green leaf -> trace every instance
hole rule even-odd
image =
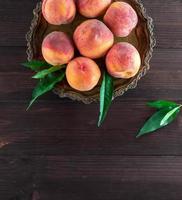
[[[61,65],[63,66],[53,66],[48,69],[46,69],[36,73],[32,78],[37,79],[41,79],[48,75],[49,74],[57,71],[65,67],[65,65]]]
[[[53,89],[56,84],[61,81],[62,81],[65,76],[65,72],[62,71],[56,74],[48,74],[48,76],[44,77],[46,78],[40,80],[38,84],[34,90],[32,94],[32,99],[27,109],[28,110],[37,99],[39,97],[44,94]]]
[[[53,66],[43,61],[33,60],[31,61],[27,61],[29,62],[22,63],[23,66],[31,69],[32,70],[37,72],[45,68],[46,67],[51,67]]]
[[[112,102],[113,93],[114,89],[113,83],[113,79],[110,75],[105,72],[103,76],[103,79],[102,84],[100,90],[100,113],[98,125],[99,127],[104,120],[106,116],[110,106]]]
[[[152,132],[165,126],[171,123],[177,116],[180,110],[180,106],[179,106],[175,108],[175,111],[174,108],[164,108],[160,110],[153,114],[151,118],[149,118],[149,119],[144,125],[137,136],[136,137],[138,138],[142,136]]]
[[[169,119],[171,118],[169,117],[172,117],[174,113],[178,113],[180,111],[180,107],[182,106],[176,106],[178,107],[174,108],[165,115],[160,124],[162,126],[166,125],[167,124]]]
[[[179,105],[175,103],[176,102],[161,100],[157,100],[159,101],[155,101],[147,103],[148,106],[159,109],[165,108],[169,107],[167,108],[173,108]]]

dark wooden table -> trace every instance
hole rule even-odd
[[[51,93],[43,97],[28,113],[25,110],[35,83],[30,77],[32,73],[19,65],[26,60],[26,43],[24,37],[29,28],[32,12],[37,0],[0,0],[0,104],[0,200],[140,200],[182,200],[182,115],[172,124],[152,135],[135,140],[135,135],[148,116],[152,114],[153,110],[145,106],[148,100],[165,99],[182,102],[182,0],[142,0],[149,13],[155,20],[157,43],[151,65],[151,71],[139,83],[137,89],[129,91],[122,97],[116,99],[111,108],[105,124],[100,128],[96,127],[99,105],[97,104],[86,105],[66,99],[60,99],[55,95]]]

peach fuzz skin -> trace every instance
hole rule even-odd
[[[124,37],[128,36],[131,32],[136,26],[138,22],[138,17],[135,11],[128,3],[122,2],[115,2],[111,4],[111,5],[108,9],[104,17],[104,21],[106,25],[110,28],[114,35],[118,37]]]
[[[62,32],[55,31],[47,35],[44,39],[42,45],[42,54],[45,60],[50,64],[54,66],[59,65],[65,64],[69,62],[74,56],[74,48],[72,42],[66,34]]]
[[[78,0],[76,1],[78,9],[81,15],[82,15],[88,18],[94,18],[99,16],[103,14],[106,9],[108,8],[112,1],[113,0]]]
[[[119,42],[121,43],[116,44],[111,48],[106,57],[106,65],[108,73],[114,77],[117,78],[129,79],[137,74],[140,68],[141,64],[141,59],[139,53],[136,48],[132,45],[128,43],[124,42]]]
[[[99,58],[105,55],[107,52],[112,46],[114,42],[114,37],[112,33],[104,23],[96,19],[89,19],[91,20],[87,20],[78,26],[75,31],[73,36],[74,40],[75,43],[81,55],[94,59]]]
[[[67,24],[72,22],[76,14],[76,6],[74,0],[43,0],[42,7],[42,12],[44,17],[47,21],[49,23],[55,25]]]
[[[99,68],[97,64],[92,60],[88,58],[84,57],[78,57],[69,62],[66,69],[66,77],[68,82],[70,86],[76,90],[81,91],[89,91],[93,89],[97,84],[98,83],[101,76],[101,73]]]

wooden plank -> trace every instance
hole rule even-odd
[[[3,200],[32,200],[31,196],[34,189],[36,183],[35,179],[37,175],[36,174],[36,164],[34,158],[26,157],[27,156],[19,157],[7,157],[0,156],[0,198]]]
[[[161,48],[182,48],[182,37],[181,39],[182,31],[182,1],[178,0],[174,2],[174,0],[159,0],[161,1],[155,0],[151,1],[147,0],[143,2],[146,7],[149,14],[154,18],[156,29],[156,34],[158,42],[157,46]],[[32,18],[32,10],[35,6],[38,0],[26,1],[27,0],[15,1],[8,0],[6,1],[0,1],[0,8],[2,8],[0,14],[1,21],[0,22],[0,26],[3,31],[0,32],[0,46],[25,46],[25,35],[29,28],[30,22]],[[16,13],[18,9],[18,14]]]
[[[154,199],[159,200],[169,200],[173,199],[178,200],[182,198],[180,187],[182,179],[181,168],[182,166],[181,157],[176,158],[172,157],[119,157],[98,156],[94,157],[73,157],[65,158],[55,157],[49,158],[45,171],[42,171],[42,180],[40,184],[40,194],[43,199],[47,200],[51,198],[69,200],[69,199],[78,200],[85,199],[108,200],[112,199],[117,200],[123,199],[131,200],[136,199],[147,200],[145,199],[152,200]]]
[[[126,182],[122,183],[118,181],[113,182],[110,180],[101,180],[91,181],[93,180],[88,181],[88,179],[84,180],[83,179],[79,182],[70,179],[66,181],[62,180],[59,184],[54,182],[49,182],[50,184],[49,186],[47,181],[45,182],[41,189],[39,194],[44,200],[48,200],[51,198],[58,200],[61,199],[68,200],[72,199],[73,200],[85,200],[83,199],[92,200],[93,198],[96,200],[111,200],[109,199],[117,200],[121,200],[123,197],[128,200],[138,199],[143,200],[169,200],[173,199],[177,200],[181,200],[182,196],[181,191],[180,193],[181,188],[179,183],[166,183],[164,184],[159,182],[149,183],[137,181],[135,182]]]
[[[31,111],[27,112],[25,110],[25,104],[9,103],[0,103],[0,143],[2,147],[1,150],[2,155],[22,155],[20,154],[39,155],[122,155],[182,155],[182,137],[181,133],[182,125],[182,115],[179,115],[178,119],[172,124],[167,127],[160,130],[156,133],[139,139],[134,138],[136,134],[148,117],[154,112],[153,109],[147,108],[144,101],[135,102],[128,101],[117,102],[113,103],[106,120],[101,128],[97,128],[97,121],[99,110],[98,104],[84,105],[80,103],[65,102],[59,101],[52,103],[43,103],[35,106]]]
[[[21,158],[0,157],[1,163],[1,169],[0,173],[1,177],[0,184],[0,193],[3,200],[15,200],[17,199],[30,200],[33,193],[38,198],[35,200],[41,199],[48,200],[52,199],[56,200],[60,199],[69,200],[80,200],[85,199],[108,200],[112,199],[119,200],[123,197],[128,200],[138,199],[145,200],[155,200],[169,200],[173,199],[177,200],[181,200],[182,196],[181,190],[182,178],[182,173],[181,169],[182,165],[182,157],[177,157],[169,156],[165,157],[161,156],[153,156],[149,157],[141,156],[121,156],[96,156],[39,156],[26,158],[20,157]]]
[[[47,156],[42,158],[38,161],[45,164],[44,168],[39,176],[43,179],[46,178],[50,180],[54,179],[54,180],[59,182],[60,178],[63,179],[79,179],[83,178],[92,179],[105,179],[107,180],[111,178],[114,181],[143,181],[150,182],[157,181],[162,183],[166,183],[174,181],[180,183],[182,182],[182,169],[181,171],[182,163],[182,157],[165,156],[167,157],[157,156],[150,156],[152,157],[144,156],[130,156],[132,157],[124,156],[112,156],[104,155],[99,156],[98,155],[94,156]]]

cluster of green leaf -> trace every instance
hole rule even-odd
[[[155,131],[165,126],[166,126],[175,120],[177,116],[180,111],[180,109],[182,106],[182,105],[178,104],[174,102],[169,101],[159,100],[160,101],[149,102],[147,105],[150,107],[157,109],[157,111],[149,118],[141,129],[136,137],[138,138],[147,134]]]
[[[34,89],[32,95],[32,100],[31,100],[27,109],[29,109],[32,105],[39,97],[48,92],[54,88],[56,84],[63,80],[65,76],[65,72],[61,69],[66,67],[64,66],[66,65],[58,66],[53,66],[43,61],[40,61],[34,60],[21,64],[24,66],[36,72],[36,73],[32,78],[36,79],[40,79],[37,85]],[[100,113],[98,125],[99,127],[106,117],[107,113],[112,102],[113,93],[114,89],[113,84],[113,79],[109,74],[105,72],[103,75],[103,79],[102,84],[100,90]]]
[[[21,64],[24,66],[36,72],[36,74],[31,78],[38,79],[39,79],[39,81],[37,85],[34,89],[32,95],[32,99],[27,109],[29,109],[32,105],[39,97],[53,89],[57,83],[61,82],[64,78],[65,76],[65,72],[61,69],[65,67],[64,65],[60,66],[53,66],[43,61],[37,61],[34,60],[32,61]]]

